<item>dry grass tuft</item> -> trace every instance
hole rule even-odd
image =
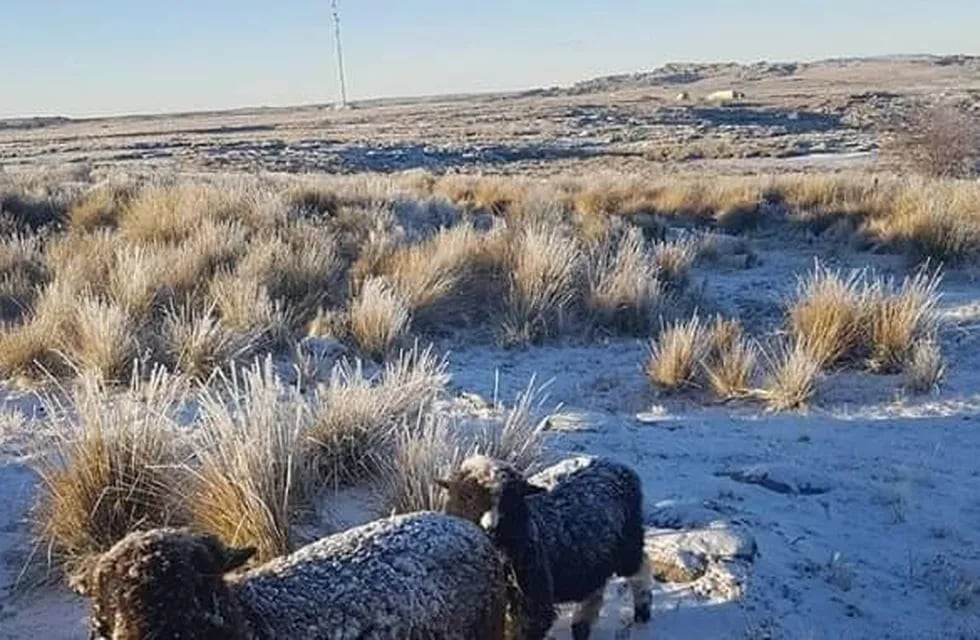
[[[381,476],[381,493],[389,510],[399,513],[427,510],[440,510],[444,506],[445,492],[435,483],[436,479],[449,477],[466,457],[478,452],[510,462],[524,473],[534,472],[541,464],[544,435],[544,423],[540,418],[540,410],[544,400],[541,394],[543,387],[536,387],[532,379],[525,391],[520,394],[512,407],[502,413],[500,417],[478,425],[457,424],[447,416],[428,410],[415,418],[407,418],[395,432],[393,457]]]
[[[589,284],[585,301],[586,307],[597,325],[635,334],[648,331],[663,300],[663,292],[652,257],[646,247],[640,229],[629,230],[617,244],[607,240],[596,252],[590,263]]]
[[[185,500],[190,518],[196,528],[215,534],[229,545],[257,547],[256,562],[264,562],[290,551],[290,521],[306,493],[305,483],[308,479],[298,446],[303,428],[309,424],[307,404],[292,390],[283,386],[275,375],[271,357],[239,373],[234,371],[223,379],[223,388],[216,392],[207,392],[201,400],[201,427],[199,437],[194,444],[194,452],[198,465],[190,470],[193,478]]]
[[[41,252],[41,243],[37,237],[13,234],[0,241],[0,322],[21,317],[31,306],[35,299],[38,287],[46,283],[50,277]]]
[[[938,287],[942,277],[938,274],[930,274],[923,270],[914,276],[905,278],[899,288],[893,281],[879,279],[872,286],[869,292],[868,312],[865,321],[870,356],[868,363],[871,370],[883,373],[896,373],[901,371],[912,349],[917,342],[928,339],[936,334],[938,320],[936,312],[939,297]]]
[[[126,208],[135,194],[135,189],[132,185],[111,183],[97,186],[87,193],[69,209],[68,218],[70,227],[84,231],[92,231],[99,228],[108,228],[115,227],[121,214]]]
[[[682,388],[696,386],[701,362],[707,354],[710,347],[709,335],[699,317],[695,315],[686,322],[677,322],[665,328],[651,344],[651,353],[646,369],[647,375],[654,384],[666,390],[677,390]]]
[[[373,278],[366,281],[358,295],[351,303],[349,314],[349,329],[351,337],[359,349],[371,358],[381,360],[405,338],[410,325],[411,315],[406,302],[390,286],[383,278]]]
[[[500,423],[491,423],[476,431],[475,451],[494,458],[507,461],[523,473],[534,471],[541,461],[545,435],[544,430],[546,425],[542,417],[542,409],[547,399],[546,391],[547,385],[536,386],[533,376],[524,391],[519,394],[511,408],[506,410]]]
[[[764,386],[758,393],[771,411],[787,411],[805,407],[815,394],[817,378],[820,372],[820,363],[812,357],[806,346],[797,341],[791,346],[784,344],[776,350],[774,355],[767,355],[769,370]]]
[[[906,358],[903,369],[904,385],[905,389],[915,393],[928,393],[938,388],[945,374],[945,365],[939,341],[934,336],[926,339],[921,339],[914,344]]]
[[[67,354],[72,363],[82,372],[90,373],[105,381],[118,382],[127,378],[139,353],[138,325],[126,310],[117,304],[86,296],[79,299],[74,319],[74,329],[66,344]]]
[[[861,345],[864,319],[867,302],[865,272],[854,272],[846,277],[821,266],[818,261],[813,272],[798,282],[796,300],[791,303],[788,312],[790,333],[822,367],[829,366],[856,355]]]
[[[470,226],[462,225],[441,231],[422,243],[399,248],[384,257],[376,269],[376,275],[384,276],[410,309],[414,321],[433,324],[447,316],[459,316],[473,311],[473,305],[485,306],[488,301],[478,296],[487,287],[479,282],[479,268],[493,258],[487,251],[500,241],[488,234],[479,234]]]
[[[180,380],[157,369],[144,380],[134,375],[127,390],[115,395],[99,380],[91,376],[82,376],[68,401],[48,396],[46,406],[54,427],[53,452],[39,461],[39,471],[42,480],[38,507],[34,516],[37,535],[52,556],[71,572],[93,554],[104,551],[130,531],[166,525],[179,518],[172,497],[175,486],[176,432],[173,417],[184,397],[185,388]]]
[[[707,355],[702,364],[705,376],[714,393],[719,399],[727,400],[750,396],[752,381],[756,370],[757,356],[754,344],[744,335],[741,325],[735,320],[728,320],[718,317],[712,327],[708,329],[710,346]]]
[[[508,344],[524,344],[552,335],[561,327],[580,290],[580,281],[583,276],[584,257],[580,246],[558,226],[530,223],[518,231],[509,248],[509,287],[506,297],[507,312],[502,329],[504,342]]]
[[[229,331],[213,314],[211,309],[200,312],[186,306],[169,309],[165,314],[161,330],[161,339],[166,361],[187,376],[205,381],[216,369],[240,359],[255,349],[262,337]]]
[[[657,243],[653,251],[653,261],[659,278],[670,290],[679,291],[684,289],[688,282],[690,270],[697,257],[699,242],[693,238],[685,238],[678,240]]]
[[[382,497],[387,512],[399,514],[428,510],[443,510],[447,494],[436,483],[437,479],[449,477],[465,458],[467,453],[459,439],[458,426],[447,416],[434,412],[426,412],[396,428],[393,435],[394,455],[381,475],[379,492]]]
[[[396,427],[406,421],[414,421],[443,392],[448,381],[445,360],[434,355],[431,349],[421,349],[417,346],[401,353],[398,359],[385,365],[377,380],[367,377],[359,360],[352,364],[345,361],[334,368],[329,382],[318,390],[316,395],[314,423],[308,435],[311,442],[311,457],[320,477],[332,484],[355,482],[373,473],[382,466],[383,456],[389,454]]]

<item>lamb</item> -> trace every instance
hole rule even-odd
[[[521,639],[536,640],[544,638],[556,617],[555,604],[569,602],[578,603],[573,616],[572,632],[574,640],[586,640],[601,609],[606,582],[614,574],[628,578],[633,596],[635,622],[647,622],[651,614],[651,573],[643,550],[642,495],[640,480],[631,468],[607,459],[586,457],[570,458],[526,480],[509,464],[477,454],[465,460],[450,478],[436,481],[448,492],[446,511],[481,524],[501,550],[515,576],[517,584],[508,588],[508,600]]]
[[[170,528],[129,534],[96,559],[74,582],[75,588],[93,599],[92,637],[116,640],[154,639],[211,640],[307,639],[314,640],[499,640],[503,638],[506,604],[504,567],[495,548],[481,529],[461,519],[437,513],[425,512],[388,518],[324,538],[288,555],[234,576],[224,575],[244,565],[254,552],[254,548],[229,548],[213,537]]]

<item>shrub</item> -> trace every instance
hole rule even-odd
[[[892,133],[885,146],[885,155],[890,155],[901,164],[917,172],[936,177],[963,177],[976,172],[980,159],[980,118],[966,111],[947,105],[915,109]]]
[[[708,352],[710,344],[708,335],[700,318],[696,315],[685,322],[677,322],[665,328],[651,344],[649,360],[646,369],[647,375],[654,384],[666,390],[675,390],[696,385],[701,362]]]
[[[590,264],[589,284],[586,296],[586,307],[597,325],[631,333],[647,332],[663,300],[663,292],[652,257],[645,246],[641,231],[635,228],[628,231],[618,243],[608,240],[596,252]]]
[[[560,226],[537,224],[531,222],[517,231],[509,249],[509,287],[506,298],[506,315],[503,326],[503,340],[507,344],[531,342],[555,334],[562,325],[580,290],[579,281],[582,276],[583,254],[577,242],[564,234]]]
[[[715,395],[720,399],[725,400],[746,397],[750,394],[752,380],[756,369],[756,350],[752,342],[743,335],[741,325],[736,321],[718,317],[709,331],[709,349],[703,364],[705,376]]]
[[[895,373],[901,371],[913,347],[918,340],[927,339],[935,334],[938,321],[935,310],[938,300],[937,290],[942,277],[938,273],[931,275],[924,270],[914,276],[905,278],[900,287],[896,287],[894,281],[878,279],[869,292],[869,308],[864,324],[866,328],[870,354],[869,365],[872,370],[883,373]]]
[[[235,546],[256,546],[256,562],[264,562],[290,551],[290,521],[307,493],[309,480],[299,447],[303,430],[309,423],[307,404],[293,390],[285,388],[276,377],[271,357],[239,373],[233,371],[222,379],[222,388],[204,393],[201,403],[201,429],[193,447],[198,465],[190,470],[193,478],[186,499],[189,515],[195,527],[216,535],[227,544]]]
[[[370,358],[381,359],[390,352],[404,339],[410,325],[411,315],[405,302],[383,278],[373,278],[366,282],[358,295],[351,303],[349,314],[349,332],[358,348]]]
[[[798,281],[796,298],[791,304],[788,310],[790,333],[821,366],[832,365],[842,360],[856,356],[861,344],[864,317],[867,301],[865,277],[864,272],[854,272],[846,277],[821,266],[818,262],[810,275]]]
[[[125,391],[113,394],[102,381],[92,376],[83,376],[67,402],[51,395],[45,401],[48,416],[53,424],[54,446],[50,453],[38,460],[41,483],[38,508],[34,513],[37,535],[53,556],[71,571],[93,554],[105,551],[127,533],[138,529],[165,526],[181,517],[172,499],[175,488],[175,465],[177,461],[174,415],[183,400],[185,389],[180,380],[157,368],[145,380],[136,374]]]
[[[767,355],[769,370],[764,386],[759,393],[761,397],[767,404],[769,409],[775,411],[784,411],[805,407],[815,393],[815,383],[820,371],[820,363],[812,357],[808,348],[798,341],[791,346],[781,345],[774,355]]]
[[[329,382],[318,390],[316,396],[314,422],[309,434],[312,460],[319,476],[329,483],[338,484],[357,481],[373,473],[382,466],[383,456],[389,454],[396,427],[406,421],[415,421],[443,391],[448,381],[445,360],[437,358],[430,349],[421,349],[416,345],[412,350],[402,352],[395,361],[387,363],[376,380],[365,375],[362,363],[344,361],[334,368]]]

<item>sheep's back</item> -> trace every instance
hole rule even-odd
[[[498,556],[484,534],[469,522],[441,514],[421,513],[380,520],[315,542],[289,555],[246,573],[234,585],[253,625],[266,637],[343,639],[420,638],[438,639],[470,638],[479,624],[490,616],[503,581]]]
[[[528,482],[550,489],[547,493],[531,496],[528,502],[541,544],[545,547],[552,571],[556,602],[577,601],[599,588],[629,560],[623,554],[636,554],[635,528],[641,527],[642,494],[638,477],[630,468],[607,459],[580,457],[566,460],[530,478]]]

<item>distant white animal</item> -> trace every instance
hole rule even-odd
[[[679,93],[675,96],[675,100],[678,101],[689,101],[691,96],[690,96],[689,92],[685,91]]]
[[[744,100],[746,96],[742,91],[731,89],[712,92],[706,96],[706,100],[713,103],[724,104]]]

